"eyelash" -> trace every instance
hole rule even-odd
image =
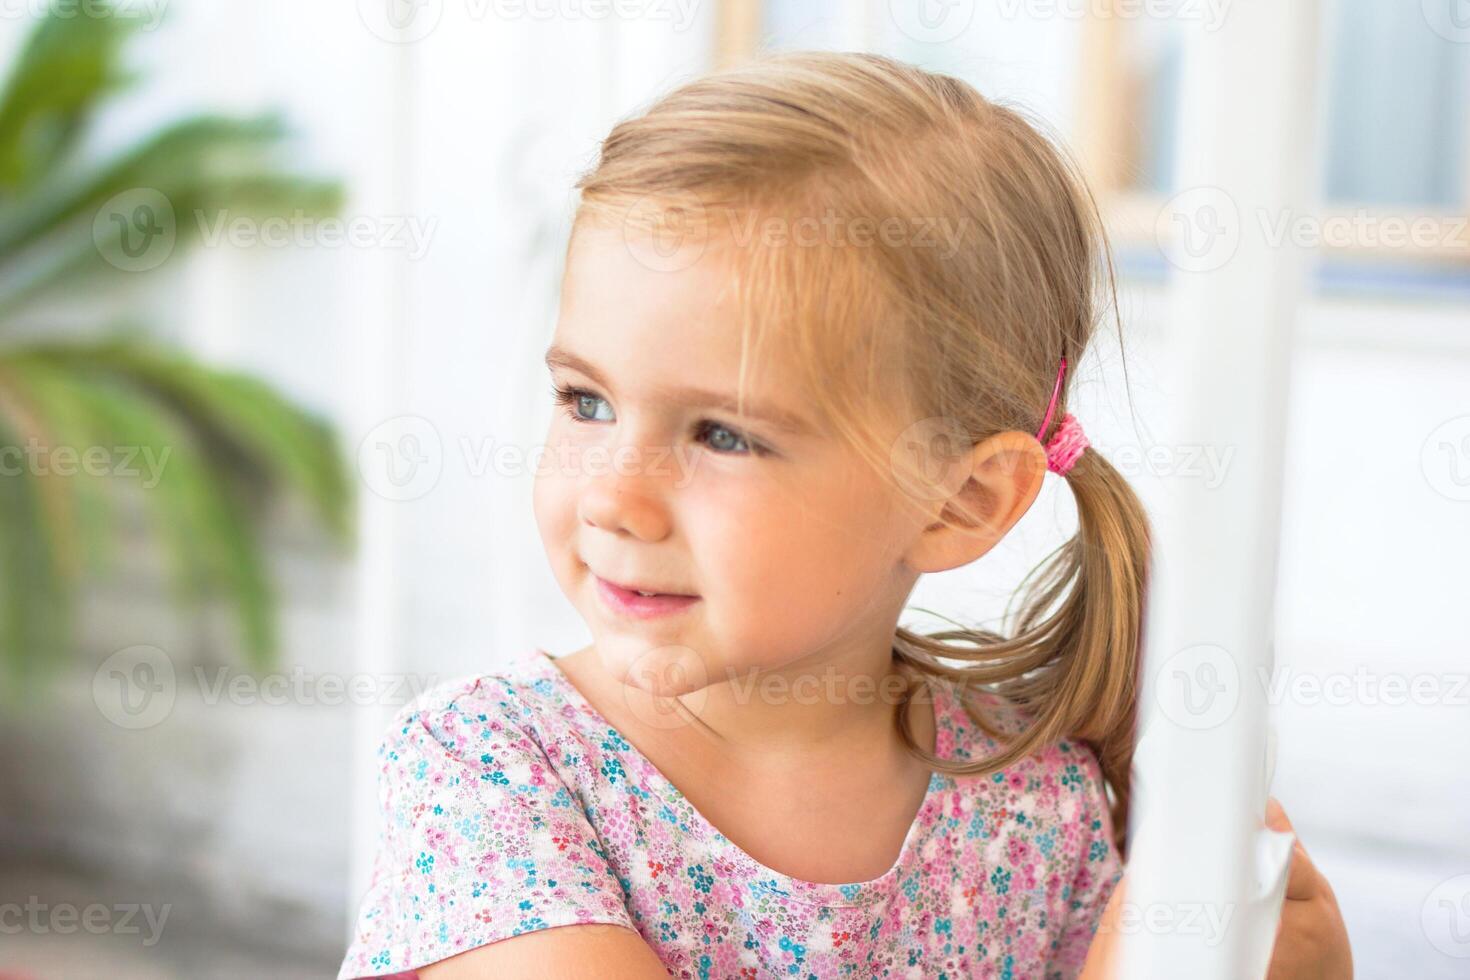
[[[553,384],[551,391],[555,403],[566,408],[566,416],[576,423],[590,424],[598,420],[583,418],[576,414],[576,401],[583,397],[603,400],[600,396],[587,389],[574,386],[565,387]],[[698,422],[698,429],[701,435],[707,434],[711,429],[724,429],[745,443],[749,449],[749,453],[758,456],[769,455],[769,449],[741,431],[710,419],[705,419]],[[724,450],[714,449],[717,453],[734,456],[745,455],[748,453],[733,450]]]

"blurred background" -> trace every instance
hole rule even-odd
[[[1230,0],[383,0],[314,4],[269,0],[0,0],[0,737],[0,978],[335,976],[366,879],[376,821],[373,752],[389,715],[427,685],[490,668],[531,647],[568,653],[590,637],[552,580],[530,514],[534,450],[552,411],[543,367],[576,179],[612,123],[690,76],[774,48],[875,50],[958,76],[1035,114],[1081,161],[1111,227],[1121,280],[1119,325],[1077,370],[1077,405],[1092,440],[1153,502],[1172,480],[1225,484],[1234,447],[1158,446],[1147,435],[1188,381],[1159,375],[1171,338],[1170,285],[1221,268],[1244,235],[1307,258],[1286,319],[1293,338],[1274,667],[1265,683],[1277,742],[1274,789],[1341,900],[1361,977],[1470,977],[1470,670],[1464,616],[1470,536],[1470,8],[1461,0],[1321,0],[1317,29],[1298,55],[1312,82],[1311,193],[1279,212],[1174,180],[1183,38],[1230,28]],[[1003,546],[975,566],[923,581],[913,605],[979,623],[996,619],[1020,578],[1076,527],[1070,496],[1053,481]],[[1272,123],[1294,93],[1261,92],[1232,77],[1242,114]]]

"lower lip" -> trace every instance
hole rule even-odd
[[[640,619],[649,619],[675,613],[688,608],[699,600],[699,596],[685,596],[663,595],[644,596],[636,592],[620,588],[594,575],[597,582],[597,589],[604,602],[615,612]]]

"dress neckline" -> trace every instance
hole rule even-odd
[[[952,777],[932,770],[923,798],[909,826],[895,862],[883,875],[865,881],[845,883],[814,882],[791,876],[764,865],[721,832],[645,754],[624,737],[625,753],[642,767],[648,778],[669,798],[685,810],[686,820],[704,837],[715,842],[723,854],[753,874],[753,885],[762,886],[762,890],[815,905],[847,907],[866,905],[890,894],[928,830],[938,822],[930,820],[935,810],[943,805],[943,796],[956,785]],[[536,647],[536,661],[553,678],[566,699],[599,726],[624,736],[581,692],[551,654]],[[945,685],[928,683],[934,715],[934,754],[941,756],[942,734],[951,707]]]

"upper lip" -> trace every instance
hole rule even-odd
[[[689,596],[694,594],[680,592],[673,589],[652,586],[644,584],[630,584],[621,582],[598,575],[597,577],[608,583],[624,590],[657,594]]]

